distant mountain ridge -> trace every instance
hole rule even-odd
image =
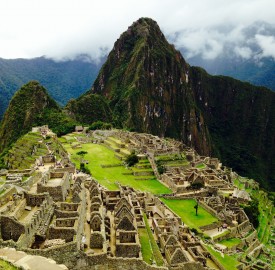
[[[141,18],[130,26],[120,37],[115,44],[92,87],[93,88],[80,98],[93,94],[102,95],[108,102],[111,108],[115,125],[120,127],[138,131],[151,133],[161,136],[174,137],[193,147],[200,153],[219,157],[224,164],[231,167],[241,174],[259,180],[263,186],[275,188],[275,105],[275,93],[265,88],[258,87],[224,76],[211,76],[205,70],[188,65],[179,52],[167,42],[156,22],[148,18]],[[76,104],[82,100],[76,99]]]
[[[76,98],[88,90],[95,79],[101,66],[101,63],[93,63],[86,55],[81,55],[74,60],[66,60],[57,62],[49,58],[42,57],[31,59],[4,59],[0,58],[0,120],[8,106],[9,102],[16,91],[23,85],[32,80],[39,81],[42,85],[48,89],[49,93],[59,104],[64,105],[72,98]]]
[[[249,82],[255,85],[266,87],[275,91],[275,52],[271,55],[267,55],[263,48],[259,44],[257,39],[261,38],[273,40],[275,37],[275,26],[262,21],[258,21],[249,26],[243,28],[240,34],[241,37],[238,43],[234,43],[233,39],[231,44],[229,39],[224,45],[222,53],[213,59],[208,59],[199,53],[193,56],[187,58],[188,62],[192,65],[203,67],[208,72],[213,75],[223,75],[230,76],[243,81]],[[179,48],[184,56],[190,54],[186,48]]]

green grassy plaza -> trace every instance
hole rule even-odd
[[[218,221],[218,219],[210,214],[210,213],[203,208],[203,207],[199,206],[198,211],[198,216],[196,216],[196,212],[194,208],[195,204],[196,206],[196,202],[194,199],[180,200],[171,199],[173,200],[163,199],[164,198],[160,199],[173,211],[181,218],[183,222],[191,228],[195,228],[195,229],[199,230],[199,227],[211,224],[217,221]]]
[[[138,190],[150,192],[154,194],[160,194],[171,193],[170,189],[169,189],[157,180],[135,180],[135,177],[132,175],[124,175],[128,173],[128,174],[132,172],[131,170],[126,168],[123,166],[107,168],[102,168],[101,164],[102,165],[118,164],[122,161],[120,161],[114,156],[114,152],[103,145],[89,143],[87,144],[82,144],[82,148],[72,149],[71,145],[63,142],[65,148],[71,155],[71,159],[76,165],[79,169],[80,157],[76,153],[80,151],[87,151],[88,153],[83,158],[89,162],[86,166],[91,171],[92,175],[100,184],[104,186],[110,190],[117,190],[118,188],[116,182],[126,185],[130,186]],[[70,141],[72,140],[70,137]]]

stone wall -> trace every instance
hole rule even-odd
[[[4,241],[7,240],[13,239],[16,243],[21,235],[21,234],[25,233],[25,227],[14,219],[13,217],[2,216],[0,217],[1,231],[1,236]]]
[[[76,233],[75,229],[72,227],[50,227],[49,232],[49,239],[63,239],[67,242],[72,242]]]
[[[71,173],[75,173],[76,171],[76,170],[75,166],[71,166],[67,167],[61,168],[56,168],[55,170],[56,172],[65,173],[66,172]]]
[[[92,265],[92,264],[95,259],[96,258],[89,257],[87,255],[87,258],[82,260],[83,261],[79,262],[75,269],[78,270],[141,270],[139,269],[146,270],[168,270],[168,268],[166,267],[162,267],[152,266],[146,263],[140,259],[132,258],[113,258],[107,257],[103,258],[102,262],[101,263],[98,259],[98,264],[96,265]]]
[[[200,205],[204,208],[214,216],[218,218],[217,213],[214,209],[209,206],[204,202],[202,201],[197,202],[200,204],[198,205]]]
[[[37,192],[40,193],[47,192],[50,194],[54,201],[63,201],[65,200],[67,195],[70,188],[70,175],[68,172],[62,173],[64,172],[59,172],[53,171],[55,172],[50,172],[50,175],[45,175],[41,182],[37,184]],[[53,178],[62,178],[60,185],[56,186],[48,186],[47,183]]]
[[[4,205],[5,204],[10,201],[10,199],[15,192],[16,194],[16,190],[15,187],[11,187],[9,188],[1,195],[0,200],[0,206]]]
[[[25,181],[21,183],[21,186],[28,190],[32,187],[34,183],[41,179],[42,174],[41,172],[37,172],[35,175],[30,177]]]

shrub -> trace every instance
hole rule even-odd
[[[80,163],[80,171],[87,174],[91,174],[90,170],[86,167],[85,168],[85,164],[84,163]]]
[[[137,155],[133,152],[129,155],[128,155],[125,161],[128,166],[131,167],[135,165],[137,162],[138,164],[138,159]]]
[[[94,122],[90,125],[89,130],[96,130],[101,129],[105,130],[103,129],[110,130],[112,128],[112,124],[103,122],[101,121],[97,121],[95,122]]]

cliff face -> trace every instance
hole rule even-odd
[[[275,109],[274,105],[275,99],[275,93],[265,88],[257,87],[228,77],[218,76],[210,76],[203,70],[199,68],[192,68],[191,72],[192,88],[195,94],[196,99],[196,103],[202,112],[212,138],[213,147],[215,155],[220,157],[223,163],[231,167],[242,175],[252,177],[259,181],[266,187],[270,186],[275,190],[275,160]]]
[[[204,119],[200,111],[195,105],[194,93],[190,87],[189,78],[189,66],[178,51],[173,46],[168,43],[155,21],[150,19],[142,18],[137,21],[124,32],[116,42],[106,62],[103,66],[92,88],[91,92],[103,95],[108,99],[113,112],[114,121],[117,126],[128,128],[141,132],[146,132],[163,136],[178,138],[200,150],[204,154],[210,154],[211,150],[211,146],[207,128],[204,123]]]

